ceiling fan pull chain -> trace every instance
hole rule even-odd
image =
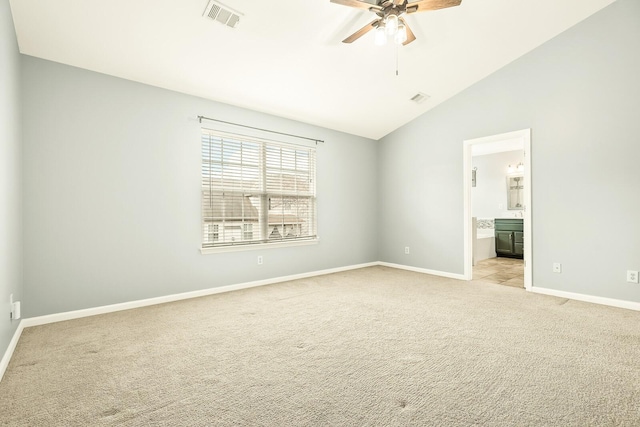
[[[398,56],[399,46],[397,43],[395,46],[396,71],[396,76],[400,75],[398,69],[399,67],[398,62],[399,64]]]

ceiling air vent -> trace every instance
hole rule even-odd
[[[410,99],[412,101],[418,104],[419,104],[430,98],[430,96],[419,92]]]
[[[213,0],[210,0],[203,14],[205,16],[209,18],[232,28],[235,28],[239,22],[240,18],[243,14],[223,4]]]

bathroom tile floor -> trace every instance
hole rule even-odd
[[[496,257],[479,261],[473,268],[473,280],[477,280],[497,284],[521,288],[524,288],[524,263],[522,259],[517,259],[501,257]]]

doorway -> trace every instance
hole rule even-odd
[[[532,232],[531,213],[532,209],[531,196],[531,128],[517,131],[463,141],[464,193],[464,280],[472,280],[473,274],[474,255],[473,251],[476,226],[473,224],[472,207],[472,186],[479,178],[473,170],[473,150],[490,148],[496,152],[513,150],[513,147],[521,147],[524,154],[521,174],[524,185],[518,203],[522,204],[522,208],[515,217],[519,216],[523,217],[522,246],[524,265],[524,287],[527,291],[532,289]],[[508,189],[506,181],[504,187]]]

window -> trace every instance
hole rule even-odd
[[[203,129],[202,134],[202,161],[201,176],[203,248],[265,244],[317,239],[316,230],[315,148],[287,144]]]
[[[218,224],[214,224],[208,223],[210,224],[205,224],[205,241],[209,243],[212,243],[218,241],[219,237],[219,226]]]
[[[249,241],[253,240],[253,224],[251,223],[245,223],[244,226],[244,231],[243,238],[245,241]]]

